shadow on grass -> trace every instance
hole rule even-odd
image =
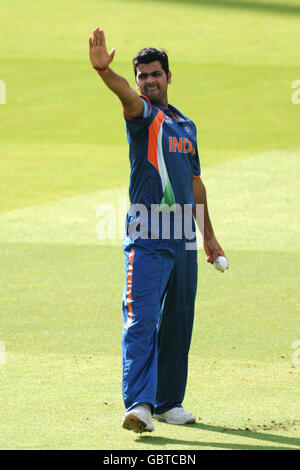
[[[164,0],[173,3],[190,3],[201,6],[222,7],[236,9],[248,10],[253,11],[257,11],[269,13],[290,14],[294,15],[296,14],[300,15],[300,5],[286,4],[285,2],[279,3],[267,3],[263,1],[237,0]],[[151,0],[156,1],[158,0]]]
[[[190,440],[176,439],[160,436],[142,436],[135,442],[160,446],[168,445],[168,444],[188,446],[202,448],[200,447],[239,450],[291,450],[295,450],[300,447],[300,439],[287,436],[277,435],[259,432],[222,427],[197,423],[192,425],[180,426],[184,428],[187,427],[194,430],[207,431],[215,432],[235,436],[240,436],[249,439],[256,439],[262,441],[267,441],[279,444],[288,445],[293,447],[282,447],[259,444],[259,445],[227,443],[217,442],[209,442],[198,440]]]

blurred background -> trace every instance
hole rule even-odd
[[[88,0],[84,1],[2,0],[0,14],[0,79],[6,86],[6,104],[0,104],[0,340],[6,344],[6,364],[0,365],[1,412],[0,427],[0,448],[167,448],[273,448],[299,446],[299,415],[297,410],[299,370],[292,362],[294,340],[300,339],[298,298],[299,282],[299,209],[300,105],[292,102],[293,82],[300,79],[300,0],[163,0]],[[229,259],[231,269],[223,275],[206,264],[203,250],[199,252],[199,284],[186,404],[201,423],[193,430],[158,427],[156,437],[124,440],[120,422],[122,414],[120,341],[121,337],[121,298],[124,280],[121,240],[99,240],[96,235],[98,206],[109,203],[119,215],[120,198],[128,198],[129,166],[125,125],[119,100],[107,90],[88,60],[88,39],[96,25],[105,30],[107,49],[117,48],[112,67],[135,87],[132,59],[138,50],[150,46],[167,50],[173,79],[169,89],[169,101],[197,123],[202,177],[207,188],[210,213],[217,237]]]
[[[197,1],[146,1],[88,0],[84,2],[58,1],[15,1],[13,8],[10,2],[3,0],[1,8],[1,79],[6,83],[7,105],[1,107],[1,151],[5,190],[1,196],[1,210],[25,206],[33,203],[128,182],[127,148],[124,136],[124,124],[118,99],[105,89],[90,65],[88,55],[88,37],[97,25],[104,29],[109,50],[114,46],[117,50],[113,65],[115,71],[123,75],[135,86],[131,62],[135,52],[149,45],[167,49],[174,80],[169,90],[169,100],[194,119],[198,127],[201,160],[203,168],[218,162],[259,152],[290,147],[299,146],[299,109],[291,104],[291,83],[299,77],[299,30],[300,2],[215,0]],[[106,177],[108,170],[113,181],[108,181]],[[100,162],[95,157],[95,151],[99,156]],[[113,164],[118,157],[118,166]]]

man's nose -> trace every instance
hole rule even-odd
[[[154,84],[155,82],[155,78],[153,76],[149,75],[149,77],[148,75],[146,79],[146,83],[147,85],[151,84]]]

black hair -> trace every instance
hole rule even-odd
[[[141,50],[134,56],[133,61],[133,63],[135,78],[137,74],[137,66],[140,64],[147,64],[155,61],[159,61],[161,65],[167,76],[168,78],[169,66],[168,57],[166,52],[164,50],[160,50],[153,48],[149,47]]]

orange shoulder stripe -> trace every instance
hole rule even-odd
[[[164,115],[162,111],[160,109],[149,127],[149,131],[148,152],[148,161],[154,165],[158,172],[159,172],[157,156],[158,136],[161,126],[162,123],[164,119]]]

